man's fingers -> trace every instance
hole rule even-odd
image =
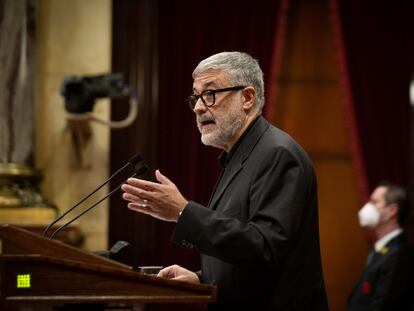
[[[176,277],[171,278],[174,280],[183,281],[188,281],[188,276],[182,275],[180,275]]]
[[[170,180],[165,176],[158,170],[156,170],[155,173],[156,179],[162,184],[167,184],[165,185],[172,184],[173,184],[171,180]]]
[[[124,193],[123,192],[122,197],[124,200],[132,202],[141,200],[141,198],[132,194],[128,193]]]
[[[135,178],[128,178],[127,183],[128,184],[132,186],[136,187],[150,191],[154,189],[154,190],[159,189],[159,185],[160,184],[149,181],[141,179]]]
[[[157,276],[167,278],[172,279],[177,277],[177,272],[179,268],[179,266],[177,265],[171,265],[173,266],[169,266],[161,270],[160,271]]]
[[[135,204],[135,205],[143,208],[147,208],[150,204],[150,203],[151,202],[146,199],[128,194],[129,193],[124,193],[122,196],[122,198],[130,203]]]
[[[173,278],[174,276],[174,274],[171,268],[172,267],[167,267],[163,269],[159,271],[160,272],[156,275],[159,277],[169,278]]]
[[[154,216],[154,215],[149,207],[141,204],[135,203],[128,203],[127,207],[132,210],[137,211],[141,213],[149,215]]]
[[[140,198],[151,199],[152,197],[152,192],[139,188],[137,188],[128,184],[125,184],[121,186],[121,189],[126,193]]]

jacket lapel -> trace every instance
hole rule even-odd
[[[210,200],[209,207],[213,208],[211,209],[216,209],[219,200],[223,194],[225,190],[233,179],[242,168],[242,164],[238,162],[239,163],[233,164],[235,165],[230,165],[224,170],[213,195]]]
[[[265,131],[270,125],[263,117],[259,117],[259,118],[252,128],[248,129],[248,133],[246,133],[246,136],[242,138],[243,140],[238,147],[229,164],[222,172],[210,199],[208,206],[209,208],[216,209],[219,201],[227,188],[237,175],[243,168],[244,161],[249,157],[250,153],[261,137]]]

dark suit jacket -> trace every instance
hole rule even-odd
[[[365,268],[358,282],[350,296],[348,302],[348,311],[377,310],[396,310],[400,311],[409,310],[414,310],[412,305],[414,292],[413,289],[414,279],[413,274],[414,260],[410,249],[402,233],[388,242],[383,252],[377,252]]]
[[[201,253],[201,282],[217,284],[218,291],[217,305],[209,307],[215,310],[232,310],[253,308],[257,310],[328,310],[321,263],[318,226],[317,189],[315,174],[310,160],[301,147],[287,134],[269,124],[262,116],[243,135],[221,176],[207,208],[195,202],[190,202],[184,210],[178,222],[171,240]]]

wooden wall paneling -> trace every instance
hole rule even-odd
[[[123,73],[129,85],[136,90],[139,102],[139,115],[133,125],[121,130],[112,130],[111,135],[111,172],[113,172],[124,164],[133,154],[140,152],[152,170],[145,178],[152,179],[156,153],[156,127],[157,95],[158,66],[157,45],[157,1],[147,0],[136,1],[118,0],[113,2],[113,72],[119,72]],[[135,266],[140,265],[156,265],[158,259],[156,235],[157,221],[144,215],[128,210],[125,202],[118,193],[111,198],[109,226],[110,246],[120,239],[130,242],[132,246],[128,252],[124,261]],[[129,108],[126,101],[112,101],[112,118],[118,120],[125,116]],[[125,174],[111,185],[111,190],[129,175]]]
[[[305,82],[293,79],[288,82],[282,83],[278,107],[284,106],[283,115],[279,115],[276,111],[276,124],[281,127],[301,143],[308,153],[317,154],[329,154],[337,157],[349,156],[348,145],[346,131],[343,121],[343,111],[342,106],[338,104],[338,99],[340,95],[337,84],[333,82],[326,83],[317,81]]]
[[[318,177],[319,209],[320,231],[325,279],[331,310],[345,310],[345,303],[348,296],[353,288],[359,277],[365,262],[368,251],[371,246],[369,239],[364,230],[358,226],[357,213],[360,208],[358,194],[355,183],[355,175],[349,158],[328,160],[328,158],[323,159],[313,158]]]

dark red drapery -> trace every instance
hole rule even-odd
[[[393,2],[379,1],[374,2],[368,1],[349,0],[343,1],[331,0],[333,23],[340,63],[341,77],[347,114],[353,156],[355,160],[360,187],[361,199],[366,200],[371,190],[381,181],[385,179],[404,185],[408,185],[410,178],[410,147],[412,143],[410,139],[411,121],[409,98],[409,85],[411,73],[410,63],[413,53],[412,46],[414,38],[410,37],[413,13],[409,0]]]

